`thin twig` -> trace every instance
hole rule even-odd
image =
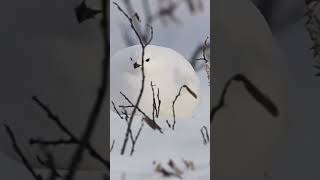
[[[161,104],[160,95],[160,91],[158,87],[157,93],[158,105],[157,110],[158,108],[158,112],[157,117],[159,117]]]
[[[145,117],[144,119],[151,128],[154,129],[159,130],[160,133],[163,133],[161,127],[154,121],[145,113],[138,107],[136,107],[139,112]],[[133,106],[134,106],[133,104],[127,96],[121,92],[119,93]]]
[[[204,145],[208,144],[210,141],[210,139],[207,127],[205,126],[204,126],[200,129],[201,135],[202,133],[203,143]]]
[[[141,74],[142,76],[140,93],[139,93],[138,97],[131,114],[130,119],[129,119],[126,133],[126,137],[123,144],[121,151],[122,156],[124,154],[128,139],[127,137],[129,136],[130,131],[132,122],[139,105],[144,91],[145,83],[144,60],[145,62],[145,48],[149,45],[153,38],[153,29],[149,24],[148,26],[151,30],[151,34],[149,40],[145,43],[143,40],[143,38],[139,33],[135,25],[134,24],[133,19],[115,2],[112,3],[117,6],[118,10],[127,18],[131,26],[131,28],[134,32],[139,41],[142,48],[141,57]],[[138,13],[135,13],[135,17],[140,17],[136,14]]]
[[[114,102],[112,100],[113,107],[116,112],[121,119],[123,119],[123,118],[120,113],[116,107]]]
[[[114,139],[110,148],[110,151],[111,153],[114,147],[115,141]]]
[[[59,117],[52,112],[49,107],[42,102],[37,96],[32,96],[32,100],[43,110],[45,111],[49,119],[53,120],[55,123],[59,128],[60,129],[69,136],[73,138],[75,138],[68,128],[65,126],[64,126]]]
[[[144,125],[144,121],[142,119],[141,121],[141,125],[135,137],[136,138],[131,137],[132,142],[132,146],[130,154],[132,156],[133,155],[136,143],[140,135]],[[132,135],[132,132],[131,133]]]
[[[52,112],[50,108],[37,97],[33,95],[32,99],[39,107],[47,113],[48,118],[52,120],[58,127],[61,130],[67,135],[69,136],[69,139],[60,139],[51,141],[47,141],[36,139],[30,139],[30,143],[31,145],[36,144],[48,146],[56,145],[60,145],[73,144],[73,142],[76,142],[76,144],[79,144],[79,140],[62,122],[59,117]],[[109,162],[99,155],[99,153],[94,149],[90,143],[88,143],[86,148],[92,157],[97,160],[101,163],[107,168],[109,167]],[[57,142],[61,141],[60,142],[60,143]]]
[[[44,154],[45,154],[46,158],[45,162],[44,160],[42,160],[38,155],[37,158],[38,162],[42,165],[50,170],[50,175],[48,179],[50,180],[54,180],[60,177],[61,177],[60,173],[57,171],[54,158],[52,154],[53,153],[51,153],[47,150],[45,146],[42,146],[40,147]]]
[[[155,121],[155,117],[158,117],[158,113],[159,115],[158,111],[155,98],[154,86],[156,85],[152,84],[152,80],[150,83],[152,91],[153,97],[153,104],[152,105],[153,109],[152,113],[153,121]]]
[[[172,126],[172,130],[174,130],[176,122],[175,106],[175,104],[178,99],[181,95],[181,92],[184,87],[195,99],[197,99],[197,95],[186,85],[184,85],[180,87],[179,92],[175,97],[175,99],[173,101],[172,105],[173,117],[174,121]]]
[[[209,49],[207,48],[210,47],[210,43],[208,42],[204,42],[206,43],[201,43],[201,44],[197,46],[192,54],[191,59],[190,57],[191,61],[192,62],[190,62],[192,66],[193,66],[196,71],[200,69],[197,69],[196,67],[196,63],[197,63],[199,59],[202,60],[204,60],[203,57],[201,58],[197,58],[200,53],[202,53],[203,56],[204,49],[205,50]]]
[[[22,161],[22,162],[26,168],[32,175],[36,180],[43,180],[42,176],[37,174],[33,169],[33,168],[28,160],[25,156],[17,143],[15,136],[13,132],[10,127],[6,124],[4,124],[4,127],[11,140],[12,144],[12,146],[17,155],[19,156]]]
[[[202,52],[202,58],[195,59],[197,60],[201,60],[205,61],[205,69],[207,76],[207,78],[210,86],[210,62],[207,58],[206,55],[206,51],[209,47],[208,44],[209,36],[208,36],[205,41],[204,46]]]
[[[169,128],[171,128],[171,125],[167,119],[166,122]]]
[[[159,6],[159,10],[157,10],[154,14],[151,10],[151,6],[150,5],[149,0],[143,0],[142,4],[144,12],[144,17],[146,20],[145,26],[143,31],[141,26],[142,25],[133,20],[133,23],[141,37],[144,42],[148,42],[147,41],[151,29],[147,26],[154,24],[153,23],[158,20],[164,21],[164,18],[169,18],[172,22],[179,23],[180,23],[180,21],[177,17],[175,13],[182,4],[186,2],[189,7],[189,2],[185,1],[186,0],[178,1],[166,1],[168,5],[164,6]],[[134,15],[136,14],[133,9],[133,5],[131,1],[132,0],[124,0],[123,3],[127,11],[126,15]],[[123,35],[125,41],[128,46],[132,46],[134,43],[132,39],[130,37],[128,32],[124,32]],[[201,10],[200,6],[198,10]],[[138,22],[141,19],[139,18]],[[194,4],[193,7],[195,7]]]
[[[110,37],[109,17],[109,2],[105,0],[102,0],[102,20],[101,20],[103,40],[104,44],[104,59],[102,65],[101,81],[98,89],[98,93],[95,101],[87,121],[86,127],[80,140],[80,142],[73,156],[70,164],[68,168],[68,172],[64,179],[67,180],[72,180],[76,172],[83,157],[84,150],[88,147],[89,141],[92,135],[96,125],[96,123],[100,114],[104,100],[106,95],[108,84],[110,57]],[[108,164],[106,171],[109,172],[110,168],[110,164]],[[91,153],[94,151],[90,151]]]
[[[65,139],[51,140],[47,140],[35,139],[31,138],[29,142],[32,145],[36,144],[44,146],[50,146],[65,145],[76,144],[79,142],[75,139]]]
[[[202,57],[200,58],[195,59],[198,60],[204,60],[206,64],[207,62],[208,64],[208,59],[206,57],[206,49],[209,48],[208,43],[209,35],[206,39],[202,49]]]
[[[245,88],[253,98],[265,108],[272,116],[276,117],[280,114],[279,113],[277,106],[272,102],[272,100],[263,93],[251,82],[250,82],[248,78],[241,74],[237,74],[233,76],[226,82],[226,83],[224,87],[218,103],[211,111],[210,115],[211,123],[214,122],[214,119],[217,112],[222,109],[225,104],[225,97],[227,93],[228,89],[233,81],[237,81],[243,83],[243,84]]]

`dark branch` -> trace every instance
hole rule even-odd
[[[86,127],[80,140],[80,142],[73,156],[70,164],[68,168],[69,172],[67,174],[64,179],[69,180],[73,179],[76,172],[83,157],[83,153],[86,148],[89,144],[89,141],[92,135],[96,125],[96,123],[100,114],[104,100],[106,95],[108,84],[109,71],[110,47],[110,38],[109,15],[109,2],[105,0],[102,0],[102,20],[101,20],[103,40],[104,44],[104,59],[102,65],[102,69],[100,86],[98,89],[98,93],[95,101],[87,121]],[[92,156],[95,152],[93,149],[89,149],[89,152]],[[108,161],[107,166],[107,173],[110,169],[110,165]]]
[[[160,133],[163,133],[160,126],[147,115],[138,107],[135,108],[145,117],[144,119],[149,126],[153,129],[159,130]],[[133,104],[128,97],[121,92],[119,93],[132,105],[130,106],[134,106]],[[131,116],[132,118],[132,115]]]
[[[47,141],[49,140],[34,139],[30,139],[29,143],[32,145],[36,144],[44,146],[50,146],[65,145],[76,144],[79,142],[75,139],[62,139]]]
[[[110,151],[111,153],[114,147],[115,141],[114,139],[110,148]]]
[[[195,99],[197,99],[197,95],[186,85],[184,85],[180,87],[179,92],[176,96],[172,104],[173,117],[174,121],[172,126],[172,130],[174,130],[176,122],[175,106],[175,104],[178,99],[181,95],[181,92],[184,87]]]
[[[50,119],[65,133],[69,136],[73,138],[74,138],[73,134],[68,130],[68,128],[64,126],[59,117],[52,112],[49,107],[42,102],[38,97],[34,96],[33,95],[32,99],[35,103],[45,111],[49,119]]]
[[[130,154],[132,156],[133,155],[136,143],[140,135],[144,125],[144,121],[142,119],[141,121],[141,125],[134,139],[133,136],[131,136],[132,144],[132,146]],[[132,131],[131,130],[131,135],[132,135]]]
[[[59,117],[52,112],[50,108],[41,101],[38,97],[34,96],[32,98],[35,103],[43,110],[47,113],[48,118],[52,120],[58,127],[61,130],[66,133],[69,137],[69,139],[65,140],[66,139],[62,140],[46,141],[42,140],[40,141],[33,139],[30,140],[31,145],[36,144],[49,146],[52,145],[66,145],[66,142],[62,142],[65,141],[70,141],[70,144],[74,144],[71,142],[76,142],[76,144],[79,144],[80,142],[78,138],[63,124]],[[99,155],[99,153],[95,151],[91,144],[89,143],[88,143],[86,148],[94,159],[98,160],[100,162],[107,168],[109,167],[109,162]],[[62,143],[57,143],[60,141]]]
[[[210,138],[207,127],[205,126],[204,126],[200,129],[201,135],[202,133],[203,143],[204,145],[208,144],[210,142]]]
[[[166,122],[169,128],[171,128],[171,125],[167,119]]]
[[[158,103],[158,108],[157,106],[158,112],[157,117],[159,117],[160,110],[161,104],[160,95],[160,91],[158,87],[157,95]]]
[[[263,93],[244,76],[245,75],[240,74],[236,74],[228,80],[224,87],[218,103],[211,111],[210,116],[211,122],[213,122],[216,114],[225,104],[225,97],[227,93],[228,89],[233,81],[235,81],[242,82],[246,89],[252,97],[268,111],[272,116],[276,117],[280,114],[279,113],[277,106]]]
[[[116,112],[121,119],[123,119],[123,118],[120,113],[117,109],[114,102],[112,100],[113,107]]]
[[[54,158],[52,154],[45,148],[47,147],[41,147],[41,149],[44,153],[46,157],[46,160],[42,160],[38,155],[37,158],[38,162],[43,166],[49,169],[50,171],[50,175],[48,179],[50,180],[54,180],[61,177],[60,173],[57,170],[55,164]]]
[[[202,49],[202,58],[198,58],[195,60],[204,60],[206,64],[207,62],[208,64],[208,59],[206,57],[206,51],[208,47],[209,49],[208,42],[209,37],[207,37],[205,41],[204,45]]]
[[[9,136],[12,143],[12,146],[17,155],[19,156],[22,162],[26,168],[32,175],[36,180],[43,180],[42,176],[37,174],[33,169],[30,163],[23,153],[19,146],[18,145],[13,132],[9,126],[5,124],[4,123],[4,127],[8,135]]]
[[[141,100],[145,85],[145,74],[144,70],[145,56],[145,49],[151,42],[153,38],[153,29],[149,24],[148,26],[150,27],[151,31],[150,37],[148,41],[146,42],[144,42],[143,37],[143,35],[141,35],[136,27],[132,18],[115,2],[112,3],[117,6],[118,10],[126,17],[129,22],[131,26],[130,25],[131,28],[134,32],[139,41],[142,48],[141,57],[141,74],[142,76],[140,93],[139,94],[136,102],[134,106],[129,120],[128,119],[128,124],[126,133],[125,137],[128,137],[130,132],[132,122],[139,105]],[[122,156],[123,155],[125,151],[126,146],[128,141],[128,138],[125,138],[121,151]],[[136,19],[140,20],[140,19],[137,13],[135,13],[135,15]],[[130,101],[127,97],[126,99]],[[132,102],[131,105],[133,105]],[[158,124],[157,127],[159,127]],[[160,131],[162,130],[160,129],[159,129]]]
[[[155,120],[155,117],[157,117],[159,113],[158,112],[157,106],[156,103],[155,97],[154,86],[156,86],[152,84],[152,80],[150,83],[153,96],[153,105],[152,103],[153,111],[152,113],[153,121]]]

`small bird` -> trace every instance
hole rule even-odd
[[[144,89],[140,103],[138,107],[146,116],[153,118],[154,116],[164,118],[171,118],[174,116],[178,118],[190,118],[198,104],[200,95],[199,96],[200,83],[197,75],[190,63],[179,53],[169,48],[153,45],[149,45],[145,48],[144,61],[144,72],[145,76]],[[136,102],[142,86],[142,49],[141,45],[136,45],[119,50],[112,56],[110,66],[111,66],[110,79],[110,101],[118,107],[127,107],[128,114],[130,114]],[[137,112],[138,115],[142,115],[141,112]],[[114,112],[113,104],[111,108]],[[175,111],[173,114],[173,106]],[[132,103],[128,102],[129,99]]]

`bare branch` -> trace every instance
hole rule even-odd
[[[50,146],[65,145],[76,144],[79,142],[74,139],[61,139],[48,141],[48,140],[35,139],[31,138],[29,142],[32,145],[36,144],[44,146]]]
[[[141,37],[144,42],[147,42],[147,38],[150,33],[150,28],[147,28],[151,25],[156,21],[160,19],[163,23],[165,19],[165,18],[170,20],[175,23],[181,23],[181,21],[177,18],[176,13],[179,7],[184,3],[188,5],[190,13],[195,13],[197,9],[202,10],[202,6],[201,8],[202,3],[199,1],[198,7],[194,2],[184,0],[180,1],[160,1],[162,2],[166,2],[164,6],[164,3],[159,4],[159,10],[156,10],[158,11],[154,13],[151,11],[151,7],[149,3],[149,0],[143,0],[142,4],[144,12],[144,17],[146,20],[145,27],[143,27],[140,24],[133,21],[134,26],[135,26],[138,33]],[[123,2],[125,7],[126,7],[128,18],[130,14],[135,14],[131,0],[124,0]],[[135,44],[132,40],[127,32],[124,32],[123,35],[125,41],[128,46]],[[191,10],[190,7],[194,7]],[[142,27],[144,30],[142,33]],[[138,19],[141,20],[141,18]]]
[[[110,151],[111,153],[114,147],[115,141],[114,139],[110,148]]]
[[[226,83],[224,87],[218,103],[211,111],[210,115],[211,123],[214,121],[214,118],[217,112],[222,109],[225,104],[225,97],[227,93],[228,89],[233,81],[237,81],[242,82],[246,89],[254,99],[264,107],[272,116],[276,117],[280,114],[279,113],[277,106],[263,93],[247,79],[244,75],[240,74],[235,74],[237,75],[232,76]]]
[[[133,20],[117,3],[113,2],[114,6],[115,4],[119,10],[128,20],[130,24],[132,29],[135,33],[139,41],[142,48],[141,57],[141,68],[142,80],[140,92],[136,103],[132,111],[130,118],[128,122],[128,125],[126,133],[126,137],[128,136],[130,131],[128,129],[132,128],[131,127],[132,122],[138,107],[140,103],[143,92],[144,92],[145,80],[144,63],[145,59],[144,54],[145,56],[145,50],[146,46],[150,43],[153,37],[153,32],[151,35],[150,40],[146,43],[145,44],[141,36],[135,26],[133,22]],[[121,152],[122,156],[124,154],[128,138],[125,138],[125,140],[122,147]]]
[[[206,57],[206,51],[208,47],[209,49],[208,43],[209,35],[206,39],[202,49],[202,56],[204,57],[195,59],[198,60],[204,60],[206,64],[207,62],[208,64],[208,59]]]
[[[169,128],[171,128],[171,125],[167,119],[166,122]]]
[[[50,170],[50,175],[48,179],[50,180],[54,180],[62,176],[60,174],[57,170],[55,164],[54,158],[52,154],[45,148],[47,147],[42,146],[40,147],[44,154],[45,154],[46,158],[46,160],[42,160],[38,155],[37,158],[38,162],[42,165]]]
[[[145,117],[144,119],[149,126],[153,129],[159,130],[160,133],[163,133],[160,126],[147,115],[138,107],[134,106],[132,102],[130,101],[128,97],[121,92],[119,93],[130,103],[132,107],[136,107],[137,110]],[[131,116],[132,118],[132,113]]]
[[[153,97],[153,105],[152,103],[153,110],[152,114],[153,120],[154,122],[156,116],[157,118],[159,113],[158,111],[155,98],[154,86],[156,85],[152,84],[152,80],[150,83],[152,91]]]
[[[134,139],[133,136],[131,136],[132,144],[132,146],[130,154],[132,156],[133,155],[136,143],[141,133],[142,129],[144,125],[144,121],[142,119],[141,121],[141,125]],[[132,131],[131,130],[131,135],[132,135]]]
[[[157,117],[159,117],[160,109],[161,104],[160,95],[160,91],[158,87],[157,95],[158,103],[158,108],[157,106],[158,112]]]
[[[181,92],[184,87],[195,99],[197,99],[197,95],[186,85],[182,85],[184,86],[181,86],[179,92],[176,96],[172,104],[173,117],[174,121],[172,126],[172,130],[174,130],[176,122],[175,106],[175,104],[178,99],[181,95]]]
[[[117,109],[114,102],[112,100],[113,107],[116,112],[121,119],[123,119],[123,118],[120,113]]]
[[[200,70],[196,67],[196,63],[197,63],[199,58],[197,58],[200,53],[202,53],[204,48],[205,48],[205,44],[201,43],[201,44],[197,46],[192,54],[191,59],[190,57],[191,61],[190,62],[194,69],[197,71]],[[207,45],[208,46],[210,46],[209,42]]]
[[[74,137],[72,133],[68,130],[68,128],[64,126],[59,117],[52,112],[48,106],[43,103],[42,102],[38,97],[34,96],[33,95],[32,99],[39,107],[47,113],[48,118],[52,120],[61,130],[69,136],[73,138]]]
[[[200,131],[202,135],[203,140],[203,144],[205,145],[209,143],[210,143],[210,139],[207,127],[205,126],[203,126],[200,130]]]
[[[122,13],[128,20],[131,26],[131,28],[134,32],[136,35],[136,36],[138,39],[142,47],[145,47],[146,45],[143,40],[137,29],[134,24],[133,20],[119,5],[115,2],[112,3],[115,5],[116,5],[119,11],[122,12]]]
[[[77,144],[81,143],[80,142],[78,138],[63,124],[59,117],[52,112],[49,107],[42,102],[38,97],[34,96],[32,98],[35,103],[43,110],[47,113],[48,118],[52,120],[58,127],[61,130],[66,133],[69,137],[69,139],[60,139],[52,141],[47,141],[34,139],[30,139],[30,144],[32,145],[36,144],[49,146],[50,145],[57,146],[55,145],[60,145],[73,144],[74,141]],[[94,149],[90,143],[88,143],[86,148],[92,157],[97,160],[101,163],[107,168],[109,167],[109,162],[105,159]]]
[[[110,61],[109,63],[110,53],[110,29],[108,20],[109,14],[109,1],[102,0],[102,20],[101,18],[102,31],[104,46],[104,59],[102,64],[101,81],[98,90],[97,96],[88,118],[87,123],[82,136],[79,142],[79,144],[73,156],[70,164],[68,168],[68,172],[64,179],[65,180],[69,180],[73,179],[76,172],[83,157],[83,153],[87,146],[89,148],[89,141],[92,135],[96,125],[96,123],[100,114],[107,90],[109,73],[109,67]],[[92,155],[97,155],[93,149],[89,149],[89,153]],[[110,168],[109,162],[107,162],[106,167],[107,172],[109,172]]]
[[[9,136],[12,143],[12,146],[17,155],[19,156],[22,162],[26,168],[32,175],[36,180],[43,180],[42,176],[37,174],[33,169],[30,163],[23,153],[19,146],[18,145],[14,134],[10,127],[8,125],[4,124],[4,127],[8,135]]]

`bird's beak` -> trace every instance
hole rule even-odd
[[[140,65],[136,62],[133,64],[134,68],[135,69],[141,66],[142,65]]]

